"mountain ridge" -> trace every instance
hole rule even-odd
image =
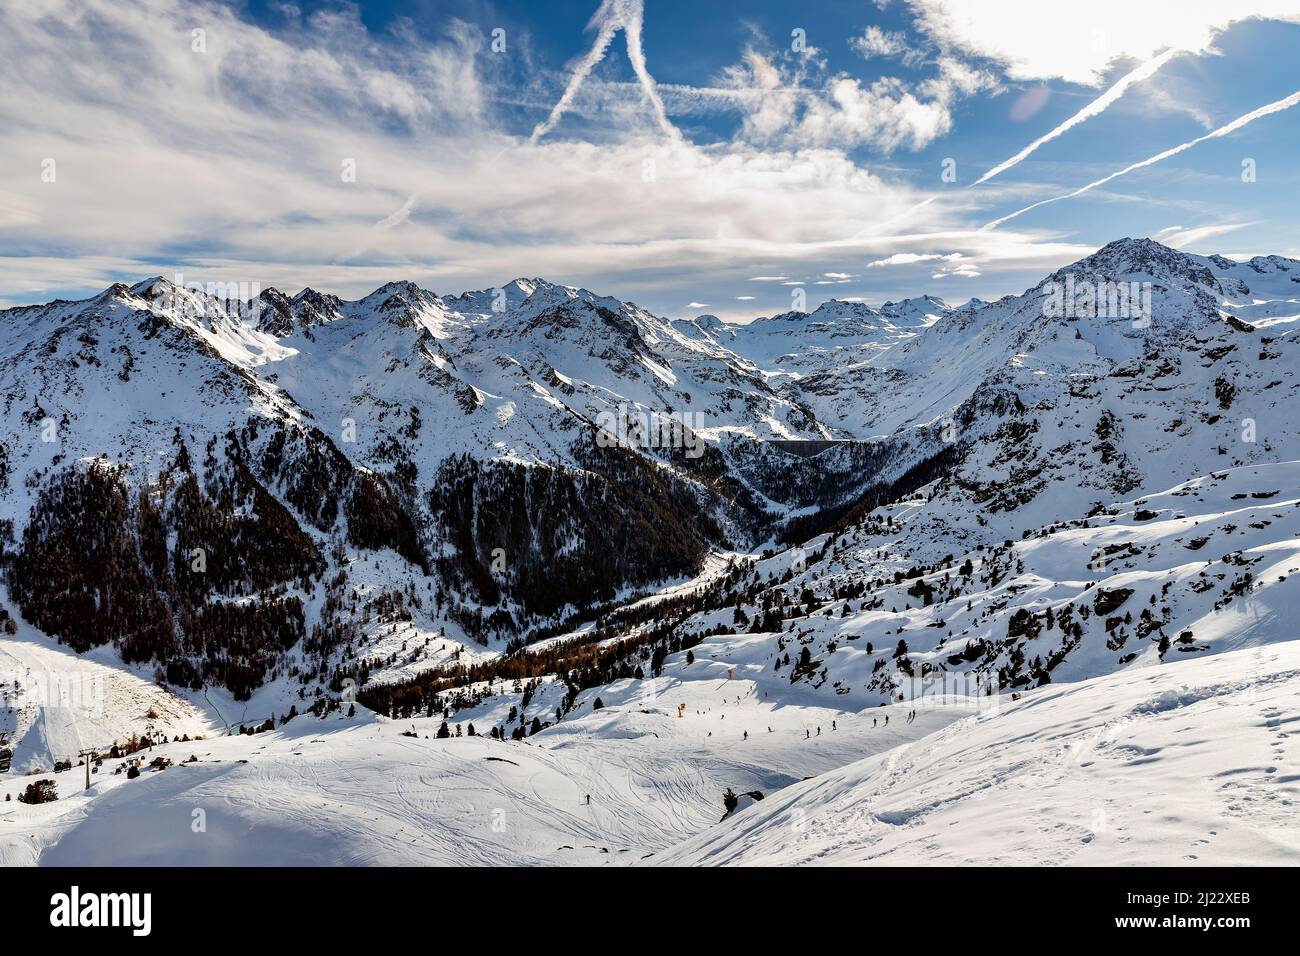
[[[748,325],[664,319],[625,301],[533,278],[449,297],[398,280],[351,301],[306,288],[291,298],[271,288],[235,306],[209,290],[182,290],[160,277],[113,285],[90,298],[0,312],[0,398],[10,434],[0,457],[0,529],[16,610],[77,646],[123,643],[123,635],[87,630],[84,607],[125,586],[158,596],[147,608],[122,607],[120,621],[154,636],[124,649],[177,685],[224,684],[233,695],[330,701],[339,681],[461,660],[485,662],[665,580],[698,575],[717,552],[752,556],[814,541],[870,539],[836,588],[854,592],[891,568],[942,567],[946,556],[1003,547],[1060,519],[1204,476],[1206,461],[1232,469],[1300,458],[1300,435],[1286,410],[1300,384],[1294,329],[1300,262],[1274,256],[1238,263],[1129,239],[1112,243],[1018,295],[957,308],[929,295],[872,306],[835,301]],[[1049,284],[1064,280],[1150,282],[1150,316],[1054,314],[1045,304]],[[56,561],[79,535],[113,552],[129,582],[68,569],[62,598],[38,611],[34,556]],[[393,647],[373,622],[376,607],[397,607],[424,646],[361,659],[362,643]],[[253,595],[276,611],[232,622],[233,606]],[[239,660],[207,636],[219,620],[240,642]],[[1009,682],[1025,676],[1025,665],[994,656]],[[888,693],[889,667],[866,682],[871,694]],[[90,502],[107,502],[108,525],[88,520]],[[192,572],[193,550],[204,551],[211,571]]]

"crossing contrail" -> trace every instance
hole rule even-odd
[[[675,141],[680,135],[668,120],[663,102],[653,78],[648,71],[643,47],[642,32],[644,13],[642,0],[604,0],[588,24],[588,29],[595,28],[598,32],[591,48],[575,67],[560,99],[556,102],[546,120],[535,126],[529,141],[535,143],[544,135],[551,131],[571,105],[573,100],[592,71],[604,58],[618,30],[623,29],[629,59],[661,129]]]
[[[1300,90],[1289,96],[1256,109],[1202,136],[1157,154],[1063,195],[1039,201],[981,226],[981,231],[987,231],[1036,208],[1052,203],[1076,197],[1128,173],[1157,163],[1187,150],[1207,140],[1225,136],[1265,116],[1286,110],[1300,103]]]
[[[1055,128],[1031,143],[1013,156],[984,173],[972,186],[977,186],[1020,163],[1044,144],[1062,135],[1075,126],[1101,113],[1122,96],[1130,86],[1150,77],[1173,58],[1184,50],[1171,49],[1138,66],[1119,80],[1105,92]]]

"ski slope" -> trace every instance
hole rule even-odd
[[[39,806],[0,802],[0,865],[61,865],[590,865],[1025,864],[1072,865],[1300,863],[1300,763],[1292,736],[1300,726],[1300,641],[1129,670],[1076,684],[1045,687],[982,709],[960,700],[839,712],[798,696],[775,703],[758,682],[726,676],[736,666],[724,660],[686,666],[676,655],[659,681],[623,681],[602,689],[605,707],[593,710],[589,691],[577,715],[520,743],[473,737],[436,738],[438,718],[396,722],[361,711],[354,717],[300,717],[274,732],[159,746],[143,757],[168,756],[176,765],[128,780],[109,759],[84,793],[80,768],[59,776],[60,801]],[[723,822],[722,791],[765,794]],[[28,778],[4,774],[0,793],[17,793]]]
[[[0,641],[0,745],[13,750],[11,776],[40,770],[51,771],[56,760],[73,758],[83,748],[103,748],[144,734],[209,735],[217,724],[196,705],[154,684],[123,664],[110,647],[100,648],[83,655],[59,645],[21,620],[16,635]],[[4,588],[0,584],[0,606],[10,606]]]
[[[723,790],[770,792],[921,737],[973,711],[959,704],[934,710],[908,725],[903,706],[890,708],[890,728],[871,726],[887,709],[854,715],[808,701],[767,699],[754,681],[727,678],[726,662],[686,664],[678,655],[658,681],[623,681],[584,695],[573,717],[524,741],[500,742],[479,736],[437,739],[440,717],[395,722],[358,708],[357,717],[300,717],[275,731],[161,745],[141,754],[146,765],[163,755],[175,765],[126,780],[123,760],[106,760],[86,792],[82,767],[57,776],[59,801],[30,807],[15,800],[31,777],[0,774],[0,800],[12,793],[14,802],[0,802],[0,865],[464,865],[625,865],[651,858],[716,823],[724,815]],[[487,727],[494,708],[518,702],[518,695],[505,695],[456,715],[453,725]],[[193,831],[200,810],[206,830]],[[598,693],[605,707],[592,709]]]
[[[1259,865],[1300,863],[1300,739],[1300,642],[1295,641],[1162,666],[1143,667],[1080,683],[1036,689],[993,713],[954,723],[924,738],[795,785],[688,840],[654,861],[666,865],[1169,865]]]

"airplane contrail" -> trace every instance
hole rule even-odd
[[[635,4],[628,4],[635,7],[635,16],[628,16],[624,22],[624,32],[629,58],[655,113],[656,119],[661,129],[671,137],[676,138],[678,132],[667,119],[665,108],[653,78],[647,70],[642,38],[643,18],[643,0],[636,0]]]
[[[679,138],[679,133],[667,119],[665,108],[653,78],[648,71],[642,42],[643,10],[642,0],[604,0],[588,24],[588,29],[597,28],[597,35],[591,48],[575,67],[560,99],[556,102],[546,120],[536,125],[529,140],[535,144],[542,136],[551,131],[569,107],[580,89],[593,70],[603,59],[618,30],[623,29],[629,58],[641,86],[650,102],[660,128],[673,139]]]
[[[1204,141],[1225,136],[1265,116],[1288,109],[1300,103],[1300,90],[1289,96],[1261,107],[1195,139],[1171,148],[1063,195],[1039,201],[981,226],[981,231],[989,231],[1008,221],[1044,205],[1076,197],[1108,182],[1135,170],[1149,166],[1187,150]]]
[[[1174,57],[1185,51],[1176,48],[1172,48],[1138,66],[1119,80],[1101,95],[1049,132],[1034,141],[1013,156],[984,173],[972,186],[977,186],[1018,164],[1044,144],[1060,136],[1075,126],[1101,113],[1122,96],[1130,86],[1150,77]]]

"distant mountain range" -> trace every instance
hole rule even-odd
[[[668,622],[691,630],[777,622],[809,592],[839,615],[893,645],[895,627],[956,641],[906,665],[1000,674],[1003,684],[1106,672],[1135,659],[1117,630],[1153,643],[1193,631],[1183,647],[1215,648],[1216,615],[1241,580],[1243,547],[1291,550],[1290,520],[1271,518],[1295,488],[1289,462],[1300,459],[1300,424],[1293,413],[1299,381],[1300,261],[1273,256],[1242,262],[1185,254],[1146,239],[1119,239],[1016,296],[954,308],[930,295],[874,307],[840,300],[735,326],[713,317],[668,321],[629,302],[532,278],[450,297],[395,281],[354,302],[306,288],[293,296],[268,288],[246,302],[152,278],[90,297],[0,311],[0,380],[5,438],[0,450],[0,534],[11,613],[80,651],[106,644],[168,685],[291,702],[334,701],[345,683],[394,682],[439,665],[485,661],[605,615],[665,582],[701,575],[719,553],[754,570],[776,560],[779,600],[734,577],[728,608]],[[1155,577],[1115,625],[1104,608],[1046,641],[1042,612],[1058,603],[1106,604],[1099,581],[1120,566]],[[872,655],[831,681],[888,698],[906,666]],[[898,601],[867,592],[897,583],[926,622],[879,617]],[[1172,597],[1193,565],[1215,579],[1194,597]],[[645,432],[666,421],[685,424],[662,440]],[[844,639],[822,631],[815,659]],[[389,640],[400,620],[409,640]]]

